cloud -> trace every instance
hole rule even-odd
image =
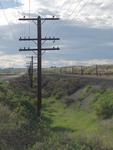
[[[113,56],[113,34],[112,36],[113,28],[113,15],[112,17],[113,9],[113,5],[112,0],[94,0],[96,1],[90,0],[61,0],[63,1],[57,0],[53,0],[52,2],[49,0],[32,0],[30,6],[31,16],[37,17],[38,14],[44,17],[54,15],[58,16],[61,18],[60,22],[48,22],[43,25],[43,35],[60,37],[61,41],[57,43],[61,48],[61,50],[57,52],[47,52],[44,56],[44,61],[45,65],[50,65],[48,66],[54,65],[76,64],[80,61],[97,60],[111,60],[110,61],[106,61],[110,63]],[[25,15],[29,15],[29,5],[28,0],[0,0],[5,9],[0,9],[0,19],[1,17],[0,26],[0,52],[4,53],[4,57],[8,55],[13,58],[18,67],[18,63],[14,57],[14,56],[18,56],[19,52],[18,51],[19,48],[23,48],[24,46],[29,47],[29,42],[19,42],[18,40],[20,36],[25,37],[23,36],[29,37],[29,22],[21,22],[17,19]],[[30,25],[32,30],[31,31],[31,37],[36,37],[36,27],[32,22]],[[48,43],[42,46],[49,46],[49,47],[57,45],[57,44],[50,43],[50,46]],[[35,44],[31,43],[31,47],[35,47]],[[21,56],[15,58],[19,61]],[[5,59],[6,63],[6,65],[10,62]],[[24,63],[22,55],[22,61]],[[105,61],[100,61],[103,62]]]
[[[61,0],[63,1],[57,0],[53,0],[52,2],[48,0],[32,0],[31,3],[30,7],[31,13],[35,15],[35,16],[40,14],[43,15],[53,15],[60,16],[62,20],[67,20],[72,23],[75,24],[90,25],[88,26],[95,27],[113,27],[113,5],[112,0],[94,0],[96,1],[90,0],[82,0],[84,1],[78,0],[74,0],[76,1],[70,0]],[[22,16],[22,14],[28,14],[29,12],[29,4],[28,0],[19,0],[13,1],[15,0],[10,0],[10,4],[15,4],[18,7],[13,7],[13,5],[11,9],[10,5],[9,6],[9,8],[5,9],[6,13],[7,15],[8,13],[9,22],[17,23],[17,16]],[[3,16],[2,17],[3,23],[5,23]],[[4,10],[0,10],[0,15],[2,12]],[[3,3],[7,3],[7,0]],[[20,4],[21,2],[21,5],[17,5]],[[1,1],[2,3],[4,2],[2,1]]]
[[[50,15],[53,14],[55,14],[61,17],[61,19],[66,20],[68,20],[74,23],[75,24],[84,24],[92,26],[95,26],[100,27],[98,26],[105,27],[112,27],[113,25],[113,15],[112,17],[113,9],[113,5],[112,0],[94,0],[96,1],[90,0],[82,0],[84,1],[78,0],[74,0],[76,1],[70,0],[71,1],[65,0],[61,0],[63,1],[57,0],[53,0],[52,2],[47,0],[43,0],[37,1],[39,0],[33,0],[32,4],[33,4],[31,7],[31,11],[36,12],[36,11],[40,13],[44,11],[43,10],[50,12],[51,12]],[[34,4],[37,4],[37,5],[34,6]],[[26,6],[28,5],[26,4],[25,4]]]
[[[44,44],[43,47],[50,47],[59,45],[58,46],[62,49],[59,51],[46,52],[43,57],[43,60],[47,60],[47,59],[52,62],[59,62],[59,60],[64,60],[64,59],[73,61],[77,60],[80,61],[85,60],[83,61],[98,59],[112,59],[113,55],[113,42],[112,29],[110,28],[104,29],[92,28],[80,26],[71,26],[67,21],[63,21],[59,23],[50,23],[50,22],[43,25],[43,35],[44,37],[47,32],[47,36],[52,36],[56,35],[56,37],[60,37],[62,39],[58,43],[54,43],[50,42],[49,44]],[[28,23],[24,24],[19,23],[21,24],[13,24],[13,26],[11,26],[11,30],[9,26],[1,26],[0,29],[0,51],[3,52],[8,55],[18,55],[19,53],[18,49],[24,47],[25,45],[27,49],[29,46],[29,42],[19,42],[18,40],[20,36],[24,37],[24,36],[28,37],[29,36],[29,32]],[[31,37],[36,37],[36,26],[33,24],[31,24],[31,29],[33,29],[31,35]],[[36,45],[35,44],[31,42],[31,47],[36,47]],[[27,55],[27,51],[26,53],[22,53],[22,55]],[[29,54],[33,55],[33,53],[28,53],[29,56]]]
[[[1,52],[0,53],[0,57],[1,55],[0,60],[0,68],[4,68],[17,67],[19,68],[25,66],[26,62],[25,59],[26,61],[25,57],[18,54],[19,55],[8,55]]]

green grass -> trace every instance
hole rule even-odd
[[[43,114],[51,120],[51,125],[50,125],[53,130],[57,132],[67,132],[73,136],[75,137],[78,136],[85,136],[90,138],[93,137],[99,138],[107,145],[111,145],[112,147],[113,129],[113,125],[111,125],[109,129],[108,125],[109,127],[109,122],[107,125],[103,125],[103,121],[98,119],[94,111],[88,110],[87,111],[79,108],[75,108],[77,107],[73,105],[74,106],[67,107],[62,103],[59,101],[54,99],[54,98],[51,98],[44,100],[44,104],[45,108]]]
[[[79,99],[77,103],[74,101],[70,104],[66,103],[64,99],[65,99],[65,95],[59,99],[54,98],[52,93],[51,97],[43,99],[43,107],[42,111],[43,113],[43,117],[42,121],[38,124],[36,110],[35,112],[36,99],[33,91],[29,88],[27,86],[24,82],[19,80],[17,83],[17,81],[12,84],[2,83],[0,85],[0,120],[1,118],[0,126],[1,124],[0,131],[0,135],[5,135],[2,140],[4,141],[0,145],[6,144],[7,148],[3,148],[3,150],[9,149],[10,145],[16,150],[28,150],[25,146],[28,146],[30,149],[29,150],[42,149],[52,150],[59,146],[59,150],[65,149],[67,150],[71,150],[70,146],[77,147],[77,145],[81,146],[75,150],[90,150],[91,145],[93,150],[108,150],[105,146],[109,147],[113,149],[112,138],[113,140],[113,118],[107,119],[108,120],[98,118],[97,114],[95,113],[94,104],[99,101],[100,97],[102,100],[109,98],[111,101],[113,98],[113,90],[108,90],[103,89],[95,90],[95,99],[90,106],[89,104],[87,109],[82,106],[78,105]],[[87,95],[91,94],[94,92],[92,87],[86,86],[84,89],[83,96],[82,93],[80,94],[85,101],[87,99]],[[47,83],[46,89],[51,92],[52,90],[56,90],[59,86],[55,86],[55,81],[50,83],[48,79],[49,86]],[[93,147],[98,145],[99,141],[103,142],[99,144],[105,149],[95,148]],[[56,83],[59,85],[64,82],[64,81],[58,78],[57,81],[60,84]],[[72,85],[65,82],[65,89],[70,89],[66,85]],[[82,142],[79,138],[85,138]],[[65,143],[68,143],[69,147],[67,148]],[[64,86],[60,86],[62,90],[64,89]],[[84,142],[86,147],[87,148],[81,148],[84,147]],[[90,140],[94,141],[94,145],[93,144]],[[74,82],[74,87],[77,82]],[[74,90],[74,94],[75,92],[78,90]],[[95,142],[96,138],[98,142]],[[52,145],[55,148],[51,148]],[[17,134],[16,139],[14,138]],[[43,148],[44,144],[46,147]],[[71,90],[73,91],[73,87]],[[70,98],[70,94],[68,97]],[[52,86],[49,85],[54,85]],[[10,133],[10,138],[9,136]],[[8,140],[7,138],[8,135]],[[89,142],[89,146],[88,145]],[[48,145],[48,149],[47,148]]]
[[[48,98],[48,103],[46,104],[48,108],[44,113],[48,116],[51,117],[53,123],[52,123],[51,127],[60,127],[70,129],[74,132],[77,133],[81,133],[79,132],[84,133],[82,132],[86,133],[90,133],[98,131],[99,127],[99,124],[94,113],[89,113],[88,111],[80,110],[79,108],[77,109],[76,107],[72,106],[68,108],[69,107],[67,107],[62,103],[57,100],[58,101],[54,101],[54,103],[50,103],[53,102],[49,99]]]

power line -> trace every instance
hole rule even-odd
[[[1,2],[0,1],[0,6],[2,10],[4,17],[7,23],[11,33],[12,33],[12,34],[14,38],[15,40],[16,38],[14,34],[14,31],[12,26],[9,22],[8,18],[5,12],[5,9]]]
[[[80,2],[80,3],[74,7],[73,11],[72,9],[71,15],[70,13],[68,17],[70,17],[72,15],[72,11],[74,14],[75,7],[77,10],[77,7],[81,6],[81,4],[84,0],[78,2]],[[72,7],[74,2],[76,2],[76,0],[73,2],[72,1],[70,5],[69,5],[68,9],[65,10],[66,13],[66,11],[69,12],[71,7]],[[60,32],[61,31],[59,27],[59,30],[56,30],[56,32]],[[48,31],[47,34],[49,33]],[[62,9],[61,7],[60,9]],[[54,26],[53,25],[53,27],[54,27]]]
[[[30,13],[31,9],[30,11],[31,7],[31,1],[29,0],[29,19],[30,17]],[[30,22],[29,25],[29,37],[31,36],[30,33],[31,35],[30,26]],[[29,42],[29,48],[30,46],[30,40]]]
[[[77,10],[77,8],[80,8],[79,11],[76,13],[75,17],[78,16],[84,7],[88,4],[88,2],[91,1],[89,0],[84,5],[81,5],[84,2],[84,0],[79,1],[78,5],[76,5],[72,11],[71,14],[69,14],[68,18],[72,16],[75,10]],[[65,10],[68,12],[73,5],[73,2],[69,5],[69,8]],[[56,31],[56,32],[62,32],[62,30],[59,28],[59,30]],[[75,21],[73,20],[74,18],[70,20]],[[77,2],[75,1],[75,2]],[[62,9],[62,8],[61,8]],[[76,8],[76,9],[75,8]]]
[[[82,6],[81,4],[80,10],[79,8],[78,12],[76,12],[76,13],[73,18],[73,19],[70,20],[74,21],[75,16],[77,18],[79,15],[83,10],[89,2],[91,0],[87,0]],[[74,12],[74,9],[71,15],[72,16]],[[81,20],[80,17],[79,19]]]
[[[70,5],[69,6],[66,10],[65,8],[65,12],[69,12],[70,11],[72,7],[74,2],[76,2],[76,0],[70,3],[69,1],[68,1]],[[62,7],[59,9],[62,10]]]
[[[81,0],[83,1],[78,1],[81,3],[78,3],[78,5],[74,7],[74,8],[71,12],[68,17],[72,16],[75,10],[77,10],[77,6],[79,8],[81,5],[85,0]]]
[[[82,12],[84,7],[88,4],[90,0],[87,0],[82,6],[81,4],[85,1],[83,0],[78,2],[81,2],[79,4],[75,6],[70,15],[68,15],[68,18],[72,16],[75,10],[76,10],[78,9],[77,8],[81,7],[80,8],[78,12],[75,12],[77,13],[73,16],[77,18],[81,12]],[[70,21],[74,21],[74,17],[73,19],[70,19]],[[73,3],[72,2],[72,4],[73,4]],[[68,10],[67,9],[67,11],[68,11]],[[60,31],[60,30],[59,29],[59,31]],[[58,31],[57,30],[57,32],[58,32]],[[76,9],[75,9],[75,8],[76,8]]]
[[[85,4],[83,5],[82,6],[79,10],[76,17],[78,17],[81,12],[83,11],[83,7],[84,9],[89,2],[90,1],[92,0],[87,0]]]

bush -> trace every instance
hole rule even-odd
[[[22,101],[17,105],[19,106],[15,109],[15,113],[17,113],[19,120],[20,123],[24,125],[22,126],[30,129],[28,130],[32,129],[31,130],[37,126],[37,120],[36,109],[33,105],[33,103],[32,105],[29,101],[25,100],[23,101]]]
[[[60,135],[59,133],[59,135],[53,134],[52,137],[48,136],[50,137],[46,137],[42,140],[44,141],[37,142],[30,148],[27,150],[58,150],[56,149],[61,150],[110,150],[110,148],[106,148],[101,141],[96,139],[96,137],[89,140],[89,139],[86,138],[88,137],[83,138],[79,138],[77,137],[74,139],[70,138],[68,134],[64,134]]]
[[[95,110],[96,110],[96,112],[97,116],[102,118],[105,119],[110,118],[113,114],[113,103],[110,102],[106,100],[105,100],[98,102],[98,103]]]
[[[69,106],[74,103],[74,99],[68,96],[66,96],[63,101],[67,106]]]
[[[67,95],[71,95],[79,89],[82,85],[82,84],[78,78],[77,79],[75,78],[68,78],[57,76],[46,76],[44,77],[43,78],[42,86],[43,88],[43,96],[44,98],[52,96],[54,96],[58,99],[59,99],[66,96]]]
[[[113,94],[110,93],[112,92],[106,92],[103,94],[98,94],[98,96],[96,98],[94,105],[95,110],[98,117],[103,119],[107,119],[112,117],[113,115]]]
[[[66,94],[65,90],[62,89],[62,88],[58,88],[54,90],[53,93],[53,97],[54,95],[56,99],[61,99],[61,98],[66,96]]]

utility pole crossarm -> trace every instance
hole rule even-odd
[[[29,48],[20,48],[19,51],[38,51],[38,49],[36,48],[31,48],[33,49]]]
[[[19,18],[20,21],[37,21],[39,19],[37,18],[25,18],[25,15],[23,18]],[[41,18],[42,21],[46,21],[49,20],[47,21],[54,20],[59,20],[59,18],[52,17],[50,18]]]
[[[36,40],[37,41],[39,39],[35,38],[21,38],[20,36],[19,41],[35,41]],[[47,41],[51,41],[54,40],[52,41],[60,40],[60,38],[53,38],[55,37],[51,38],[52,37],[48,38],[41,38],[41,40]]]
[[[58,46],[57,48],[53,47],[54,48],[41,48],[42,51],[49,51],[56,50],[60,50],[60,48]],[[22,48],[24,49],[19,49],[19,51],[38,51],[38,49],[36,48],[31,48],[33,49],[29,48]]]
[[[51,20],[61,20],[58,18],[52,17],[54,18],[41,18],[41,20],[45,21],[43,20],[47,21],[46,20],[50,21]]]
[[[53,47],[54,48],[43,48],[40,50],[46,51],[59,50],[61,49],[58,47],[57,48]]]

